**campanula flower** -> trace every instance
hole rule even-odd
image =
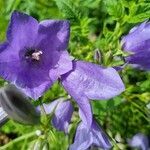
[[[95,100],[100,100],[109,99],[119,94],[123,91],[124,91],[124,85],[119,75],[115,69],[111,68],[104,68],[99,65],[94,64],[92,63],[81,61],[73,61],[73,70],[61,76],[61,80],[62,84],[66,90],[74,99],[78,104],[79,106],[80,111],[82,115],[80,115],[83,122],[87,124],[90,127],[92,123],[92,112],[90,102],[90,100],[94,99]]]
[[[110,142],[108,137],[95,120],[93,120],[92,125],[90,129],[82,122],[78,125],[76,132],[75,139],[74,138],[74,143],[71,145],[70,146],[69,150],[87,150],[89,147],[94,146],[99,147],[105,149],[110,149],[112,146]]]
[[[61,75],[67,72],[72,69],[72,63],[70,58],[66,50],[68,44],[69,38],[69,22],[64,20],[46,20],[39,23],[37,20],[26,14],[15,11],[12,14],[9,26],[7,32],[7,39],[0,47],[0,76],[13,84],[15,84],[18,88],[22,89],[24,93],[34,99],[38,99],[59,77]]]
[[[121,93],[124,89],[124,85],[120,77],[115,69],[111,68],[104,68],[99,65],[81,61],[72,61],[69,56],[66,50],[69,38],[69,25],[68,21],[48,20],[43,21],[39,23],[33,18],[25,14],[21,13],[15,11],[12,15],[9,27],[8,26],[7,38],[6,42],[0,46],[0,76],[4,78],[14,84],[21,89],[22,89],[25,94],[35,99],[39,98],[58,78],[66,90],[74,99],[78,103],[82,120],[90,127],[92,123],[92,112],[89,100],[109,99]]]
[[[147,70],[150,70],[150,58],[149,60],[150,54],[150,22],[146,21],[141,24],[137,26],[132,29],[131,30],[128,35],[124,36],[121,41],[123,49],[128,52],[132,54],[126,58],[126,61],[136,67]]]
[[[149,140],[148,142],[148,137],[141,133],[137,133],[139,134],[134,135],[131,140],[128,141],[130,142],[128,142],[131,147],[136,148],[140,148],[142,150],[148,150],[149,147],[150,149]]]
[[[30,124],[36,124],[40,123],[40,114],[38,110],[33,106],[28,98],[18,89],[14,86],[12,85],[10,85],[0,89],[0,103],[6,115],[7,113],[8,117],[13,119],[21,123]]]
[[[70,123],[73,112],[73,110],[74,110],[72,105],[70,101],[69,100],[65,100],[65,102],[63,98],[60,98],[56,100],[49,104],[45,104],[43,105],[47,114],[49,114],[53,113],[52,119],[52,123],[54,127],[58,130],[63,131],[66,133],[68,133],[68,131],[69,123]]]

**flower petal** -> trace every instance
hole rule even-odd
[[[131,140],[129,140],[129,145],[134,148],[141,148],[143,150],[148,150],[149,147],[150,149],[149,140],[148,142],[148,137],[141,133],[137,133],[137,134],[133,136]]]
[[[92,134],[89,130],[84,124],[84,123],[81,122],[78,126],[77,128],[75,137],[74,142],[71,146],[70,144],[69,150],[87,150],[90,146],[91,144],[92,146],[93,137],[92,139]]]
[[[39,49],[41,46],[41,49],[45,49],[45,50],[49,48],[51,51],[56,50],[60,51],[61,50],[66,50],[68,45],[70,32],[70,26],[68,21],[62,20],[47,20],[40,22],[38,32],[38,37],[37,44],[39,45]]]
[[[74,61],[74,67],[73,71],[72,71],[66,75],[62,76],[62,82],[64,86],[68,86],[67,91],[69,87],[71,92],[74,91],[75,94],[78,95],[83,94],[81,95],[85,96],[90,99],[108,99],[113,97],[121,93],[124,89],[124,85],[119,75],[115,69],[111,68],[103,68],[95,64],[90,63],[88,62],[78,61]]]
[[[76,93],[75,89],[74,88],[74,82],[76,85],[75,81],[76,83],[76,80],[71,80],[73,79],[67,78],[65,79],[63,75],[64,80],[63,78],[62,83],[65,89],[74,99],[78,104],[79,106],[80,116],[84,123],[90,127],[92,122],[92,111],[89,100],[85,97],[87,96],[82,95],[82,93]]]
[[[77,102],[83,114],[84,118],[84,121],[86,117],[87,125],[88,123],[89,127],[92,121],[92,114],[90,105],[88,101],[88,99],[108,99],[113,97],[119,94],[124,90],[124,86],[121,79],[118,74],[116,70],[112,68],[103,68],[97,65],[91,63],[80,61],[73,61],[73,70],[66,74],[64,74],[61,78],[62,83],[64,87],[68,92]]]
[[[97,123],[93,120],[92,127],[91,128],[93,135],[93,144],[104,149],[110,149],[112,146],[108,137],[106,134]]]
[[[127,35],[123,37],[121,42],[123,46],[123,48],[127,51],[138,52],[139,50],[139,53],[143,49],[147,50],[145,51],[150,51],[150,47],[148,47],[150,38],[150,22],[144,21],[146,22],[144,22],[141,24],[137,26],[132,29],[131,30],[128,35]]]
[[[8,44],[10,43],[6,42],[0,45],[0,76],[4,78],[5,80],[9,80],[12,81],[16,80],[16,72],[18,72],[20,70],[21,66],[19,59],[19,56],[15,54],[17,53],[11,49],[13,48]]]
[[[99,147],[105,149],[110,149],[112,146],[107,136],[98,124],[93,120],[91,128],[89,129],[87,125],[84,124],[84,122],[81,122],[78,126],[77,128],[75,137],[74,142],[70,147],[70,150],[87,150],[90,146],[94,146]]]
[[[65,131],[65,133],[68,133],[68,127],[71,120],[71,119],[73,112],[73,107],[70,101],[62,101],[64,102],[60,102],[56,108],[54,115],[54,117],[52,119],[52,123],[55,128],[61,131]]]
[[[10,23],[8,29],[7,34],[7,38],[12,47],[17,51],[18,50],[20,50],[20,48],[23,48],[28,45],[28,47],[33,47],[37,35],[38,27],[38,21],[32,17],[26,14],[15,11],[12,14]]]
[[[136,64],[133,66],[143,69],[150,70],[150,58],[149,60],[150,52],[150,22],[146,21],[145,22],[137,26],[132,29],[131,30],[128,35],[124,36],[121,41],[123,49],[128,52],[132,54],[126,58],[126,61],[130,63],[131,64]]]
[[[58,61],[57,62],[53,68],[49,71],[49,75],[52,80],[54,75],[55,76],[60,77],[60,75],[62,75],[70,71],[70,69],[71,71],[73,66],[72,65],[72,60],[67,51],[61,51],[63,52],[58,52],[61,54]]]
[[[53,110],[54,112],[58,104],[62,102],[64,99],[62,98],[58,98],[60,99],[57,99],[52,102],[47,104],[43,104],[44,108],[46,112],[46,114],[50,114],[53,113]]]

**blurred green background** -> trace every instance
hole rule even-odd
[[[78,59],[98,63],[94,58],[94,53],[95,49],[99,49],[102,56],[100,63],[105,66],[114,66],[121,65],[124,63],[122,59],[116,61],[115,56],[118,56],[122,58],[126,55],[122,50],[120,44],[120,40],[122,36],[128,33],[131,28],[141,22],[142,22],[150,17],[150,2],[143,0],[0,0],[0,44],[6,39],[6,32],[11,14],[14,10],[17,10],[28,14],[40,21],[47,19],[66,19],[70,20],[71,26],[71,35],[68,50],[72,56]],[[114,150],[120,149],[124,150],[129,148],[127,145],[127,139],[132,137],[135,134],[140,132],[150,136],[150,73],[146,71],[136,70],[129,66],[128,66],[120,72],[120,74],[126,86],[126,91],[122,94],[108,101],[92,101],[92,104],[95,118],[96,118],[110,137],[114,145]],[[38,129],[37,127],[29,126],[25,126],[10,120],[0,129],[0,145],[2,146],[15,138]],[[49,140],[51,150],[66,150],[71,142],[74,135],[76,126],[79,120],[77,113],[77,107],[74,103],[76,112],[74,114],[70,128],[70,134],[65,136],[65,133],[54,131],[55,135],[51,135]],[[59,83],[54,84],[52,88],[44,94],[43,102],[47,103],[62,96],[67,96],[67,94]],[[12,149],[25,150],[31,148],[27,148],[36,137],[33,137],[16,143],[6,149]],[[3,86],[6,82],[2,79],[0,79],[0,86]],[[39,102],[34,102],[36,106]]]

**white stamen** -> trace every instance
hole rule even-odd
[[[41,52],[43,51],[40,51],[32,53],[32,59],[37,60],[37,61],[40,60],[40,55],[44,54]]]

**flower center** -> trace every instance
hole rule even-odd
[[[31,49],[28,51],[27,52],[25,55],[25,58],[28,59],[39,61],[41,56],[43,53],[42,51],[35,49]]]

